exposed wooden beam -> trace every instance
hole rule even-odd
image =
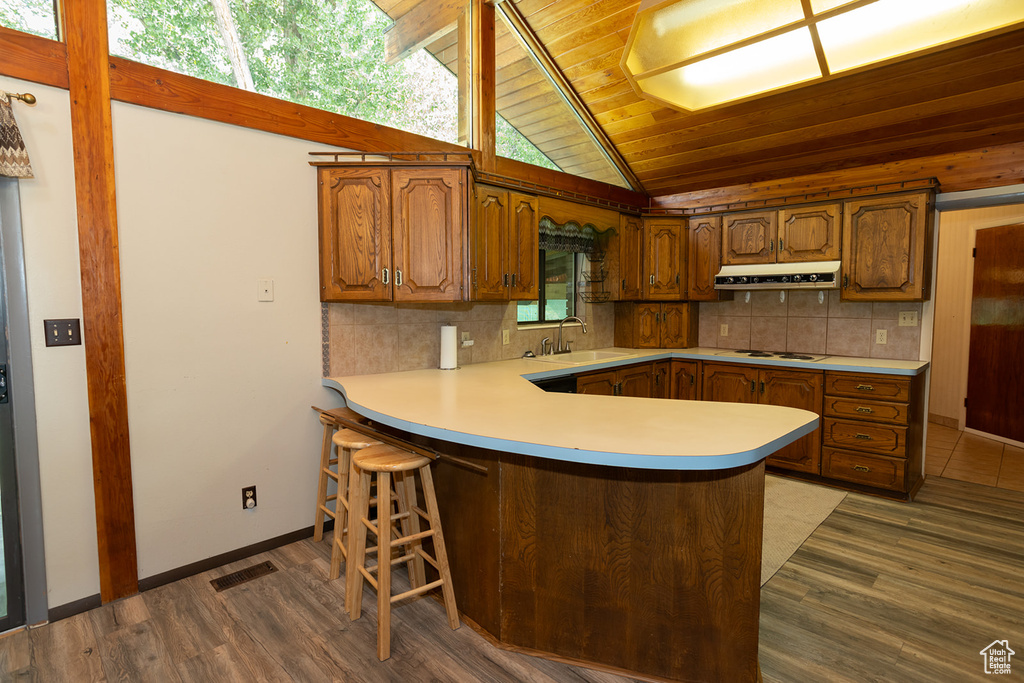
[[[473,27],[471,6],[467,6],[467,10],[462,13],[458,21],[457,34],[457,54],[454,66],[457,75],[458,93],[458,143],[468,148],[473,148],[473,96],[474,92],[473,73],[473,58],[472,54],[473,40],[472,31]]]
[[[473,89],[472,105],[473,119],[473,148],[480,153],[479,167],[488,173],[495,169],[496,149],[495,41],[495,23],[496,19],[494,6],[485,0],[472,0],[471,18],[473,39],[472,52],[473,69],[472,73]]]
[[[84,330],[99,560],[101,599],[106,603],[138,592],[136,541],[128,425],[118,243],[110,95],[106,2],[102,0],[65,0],[62,4],[70,95],[83,306]]]
[[[64,43],[24,33],[0,26],[0,73],[11,77],[61,88],[68,88],[68,72],[67,51]]]
[[[508,0],[499,0],[498,7],[514,35],[521,41],[527,52],[551,81],[555,88],[578,118],[586,131],[591,135],[595,143],[604,153],[613,167],[634,190],[642,191],[643,187],[626,162],[590,112],[569,81],[531,28],[515,3]]]
[[[399,18],[395,22],[385,33],[385,61],[389,64],[394,64],[446,34],[454,27],[465,10],[468,0],[421,0],[416,6]]]

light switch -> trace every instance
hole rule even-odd
[[[918,322],[917,311],[901,311],[899,314],[899,326],[917,326]]]
[[[274,279],[258,279],[258,301],[263,302],[270,302],[274,301]]]

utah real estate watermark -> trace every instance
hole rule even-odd
[[[1002,674],[1006,675],[1011,673],[1011,657],[1016,654],[1010,647],[1007,640],[995,640],[979,652],[984,657],[984,674]]]

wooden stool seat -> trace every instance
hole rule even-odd
[[[369,448],[375,446],[379,446],[381,442],[368,436],[347,428],[342,428],[335,433],[332,439],[333,444],[340,448],[346,448],[355,451]]]
[[[377,592],[378,640],[378,658],[382,661],[390,657],[390,608],[393,603],[440,587],[450,627],[454,630],[460,626],[430,468],[430,458],[390,445],[381,444],[353,453],[351,463],[352,493],[350,497],[353,529],[349,535],[346,607],[352,620],[360,618],[363,581],[364,577]],[[406,562],[411,589],[392,596],[391,566]],[[375,475],[378,495],[377,520],[369,518],[371,480]],[[420,476],[426,511],[418,507],[415,476]],[[427,583],[424,562],[429,563],[439,574],[438,580]],[[390,491],[393,477],[395,494],[386,506],[381,504],[383,491]],[[433,557],[423,549],[423,541],[432,537],[434,550]],[[366,547],[368,530],[377,538],[377,547]],[[367,554],[377,554],[376,566],[367,566]],[[421,531],[421,519],[430,526]],[[392,503],[398,504],[397,514],[393,514]],[[393,548],[401,551],[398,557],[393,557]]]

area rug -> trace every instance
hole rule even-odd
[[[765,479],[765,500],[761,579],[762,586],[771,578],[842,501],[846,496],[846,492],[814,484],[768,475]]]

